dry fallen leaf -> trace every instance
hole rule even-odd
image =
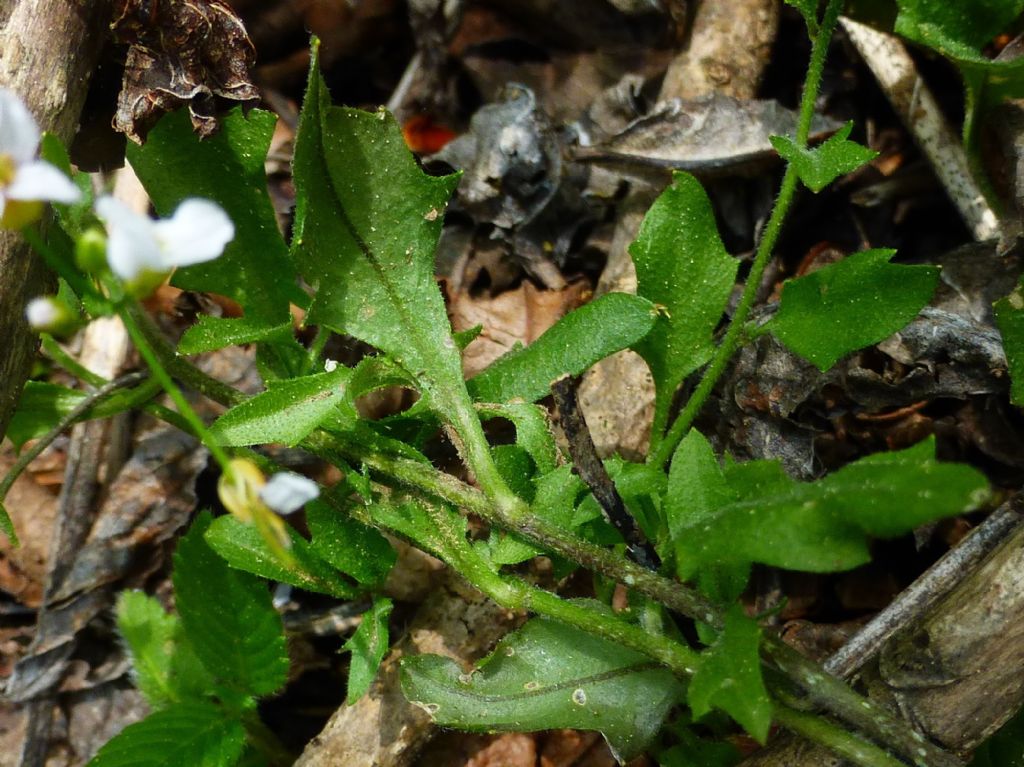
[[[259,92],[250,79],[250,71],[255,61],[255,50],[241,21],[228,6],[219,0],[186,0],[170,3],[144,2],[140,0],[119,0],[111,28],[116,41],[128,45],[124,77],[112,126],[140,144],[147,132],[163,114],[184,105],[188,106],[195,131],[204,138],[216,131],[216,97],[232,101],[249,102],[259,99]]]

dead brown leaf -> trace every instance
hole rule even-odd
[[[144,2],[140,0],[119,0],[111,27],[116,41],[128,45],[124,77],[112,126],[140,144],[148,131],[163,114],[184,105],[188,106],[194,130],[204,139],[216,131],[216,97],[232,101],[251,102],[259,98],[259,92],[250,79],[250,71],[255,61],[255,50],[241,21],[228,6],[219,0],[183,0],[179,2]]]

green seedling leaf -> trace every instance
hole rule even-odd
[[[316,500],[306,504],[306,520],[312,536],[312,549],[317,555],[337,569],[351,576],[366,586],[378,585],[385,579],[396,561],[396,553],[386,539],[376,530],[353,519],[321,500]]]
[[[632,347],[650,366],[656,389],[655,413],[652,434],[659,439],[667,423],[668,413],[674,393],[685,377],[707,361],[714,350],[713,333],[721,318],[734,284],[738,263],[726,251],[719,236],[713,210],[701,184],[691,174],[673,173],[673,183],[660,195],[645,217],[636,240],[629,248],[636,267],[639,295],[654,303],[659,310],[652,331]]]
[[[889,264],[895,252],[886,248],[860,252],[784,284],[779,312],[766,326],[784,345],[822,370],[827,370],[846,354],[883,340],[909,323],[933,296],[939,276],[939,269],[933,266]]]
[[[118,628],[129,647],[135,672],[135,683],[153,709],[160,709],[180,700],[172,677],[172,661],[175,651],[175,641],[178,631],[178,621],[176,617],[166,612],[157,600],[139,591],[124,591],[119,597],[116,610]]]
[[[130,725],[105,745],[89,763],[88,767],[197,767],[230,767],[238,761],[245,743],[245,732],[240,722],[227,717],[222,708],[208,703],[191,702],[187,704],[179,704],[151,715],[139,722]]]
[[[473,731],[529,731],[565,728],[601,731],[620,760],[625,762],[642,752],[655,737],[668,711],[680,697],[683,688],[674,677],[642,655],[569,626],[537,617],[503,640],[472,674],[467,675],[450,659],[434,655],[420,655],[402,659],[402,687],[408,699],[428,711],[438,725]],[[642,705],[623,705],[627,702],[642,702]]]
[[[351,651],[351,655],[346,702],[351,706],[368,691],[375,677],[380,664],[388,649],[389,641],[388,618],[393,607],[391,600],[383,597],[376,597],[371,608],[362,617],[362,621],[356,631],[343,647],[343,651]]]
[[[262,318],[241,317],[237,318],[223,318],[201,315],[195,325],[188,328],[179,343],[178,352],[183,355],[194,355],[236,345],[241,345],[282,338],[290,335],[292,331],[291,321],[287,321],[276,325],[269,324]]]
[[[212,433],[222,444],[231,446],[261,444],[273,442],[295,445],[320,425],[346,426],[355,422],[357,416],[348,404],[346,387],[352,371],[348,368],[340,366],[333,371],[297,378],[271,382],[268,390],[251,398],[227,411],[211,427]]]
[[[210,513],[202,513],[196,520],[189,531],[180,541],[174,557],[173,579],[176,604],[185,633],[202,664],[225,686],[251,696],[261,696],[273,693],[285,683],[289,666],[281,618],[274,609],[265,583],[255,576],[233,569],[211,549],[203,538],[212,521]]]
[[[879,153],[848,139],[854,124],[850,121],[820,146],[813,148],[800,147],[788,137],[780,136],[771,136],[769,140],[781,157],[792,164],[802,183],[817,194],[836,179],[861,167],[876,157]]]
[[[262,320],[269,329],[289,320],[288,301],[304,306],[308,300],[297,285],[287,248],[278,230],[266,183],[264,164],[276,120],[275,114],[255,109],[246,114],[236,107],[221,119],[219,133],[202,141],[193,133],[187,109],[166,115],[150,132],[143,146],[129,142],[127,157],[148,192],[159,215],[168,217],[182,200],[192,196],[210,199],[222,206],[235,225],[235,236],[220,259],[176,270],[172,283],[186,290],[207,291],[231,297],[243,306],[252,327]]]
[[[994,306],[995,321],[1001,335],[1007,359],[1011,385],[1010,390],[1011,401],[1018,406],[1024,405],[1024,286],[1019,285],[1008,296],[996,302]]]
[[[514,401],[533,402],[549,394],[552,382],[566,375],[579,375],[599,360],[636,343],[650,331],[655,321],[655,307],[645,299],[622,293],[609,293],[567,314],[527,347],[510,351],[466,383],[476,401],[502,403]]]
[[[968,466],[934,461],[934,439],[928,439],[906,450],[876,454],[863,458],[816,482],[802,483],[788,478],[777,461],[756,461],[725,466],[721,477],[709,480],[717,487],[728,487],[728,498],[717,495],[690,520],[676,522],[677,567],[682,578],[691,579],[707,564],[735,567],[753,562],[808,572],[837,572],[869,562],[869,537],[889,538],[901,535],[926,522],[971,511],[986,501],[989,492],[983,475]]]
[[[254,525],[245,523],[231,516],[224,516],[214,520],[204,537],[207,544],[232,567],[271,580],[278,581],[311,591],[327,594],[342,599],[351,599],[358,595],[358,590],[332,566],[321,557],[302,536],[291,527],[287,528],[292,544],[290,551],[292,558],[291,566],[284,564],[276,552],[272,550]]]
[[[739,606],[733,606],[727,614],[723,630],[711,647],[701,654],[701,662],[690,681],[687,692],[688,703],[695,718],[701,718],[714,707],[724,711],[740,723],[750,735],[763,744],[766,740],[771,721],[771,704],[762,678],[759,652],[760,630],[756,623],[745,615]]]
[[[424,174],[404,142],[400,128],[391,115],[330,106],[328,92],[318,69],[318,43],[314,41],[311,71],[297,135],[293,165],[296,194],[296,216],[292,250],[303,276],[316,290],[308,321],[355,337],[383,351],[415,379],[431,406],[446,412],[453,402],[465,402],[460,356],[433,273],[433,258],[441,229],[443,213],[458,180],[457,176],[433,177]]]
[[[516,426],[516,443],[525,450],[533,460],[538,472],[544,474],[555,470],[557,459],[557,451],[548,420],[547,411],[535,405],[523,403],[515,403],[507,405],[482,405],[477,409],[483,418],[506,418]]]

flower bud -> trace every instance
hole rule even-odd
[[[25,314],[30,327],[36,332],[60,336],[67,335],[77,329],[78,321],[74,313],[69,309],[65,303],[54,296],[42,296],[33,299],[27,304]]]
[[[103,231],[97,227],[89,227],[78,239],[76,243],[75,255],[76,265],[86,273],[95,274],[104,270],[107,264],[106,255],[107,239]]]
[[[254,526],[269,548],[280,561],[287,566],[294,565],[294,558],[290,552],[291,540],[284,522],[261,498],[261,492],[268,484],[261,470],[251,460],[236,458],[231,460],[218,482],[218,495],[225,508],[239,520]]]

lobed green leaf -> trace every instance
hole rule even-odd
[[[939,277],[939,270],[936,266],[889,264],[896,251],[887,249],[874,249],[855,254],[784,284],[779,311],[766,328],[791,350],[825,371],[846,354],[883,340],[909,323],[933,296]]]
[[[354,634],[346,643],[342,649],[351,653],[346,702],[351,705],[368,692],[389,645],[388,618],[393,607],[391,600],[383,597],[375,597],[371,608],[363,614],[361,623]]]
[[[547,619],[535,618],[511,635],[505,637],[469,676],[452,660],[431,654],[408,657],[402,660],[402,687],[409,700],[429,711],[437,725],[475,731],[527,731],[566,728],[601,731],[620,760],[625,762],[642,752],[654,739],[668,711],[681,696],[682,684],[644,656],[603,639]]]
[[[762,744],[766,741],[771,721],[772,708],[762,676],[759,650],[761,633],[757,623],[746,616],[739,605],[732,607],[727,614],[723,629],[712,646],[701,654],[701,662],[690,681],[687,692],[688,703],[695,718],[701,718],[713,708],[723,710],[744,727],[749,734]]]
[[[318,554],[309,543],[291,527],[287,528],[292,545],[290,551],[294,560],[288,567],[270,547],[254,525],[247,524],[231,516],[224,516],[214,520],[204,536],[206,543],[232,567],[260,577],[288,584],[311,591],[327,594],[342,599],[350,599],[358,595],[358,590],[333,567]]]
[[[656,395],[652,435],[658,440],[666,425],[672,398],[685,377],[705,363],[714,351],[713,334],[721,319],[734,284],[738,262],[727,253],[721,241],[711,204],[700,182],[687,173],[675,172],[672,184],[659,197],[647,213],[630,251],[637,270],[638,295],[651,301],[659,309],[651,331],[631,346],[648,363],[654,380]]]
[[[768,139],[781,157],[791,163],[802,183],[815,193],[819,192],[839,177],[855,170],[866,164],[876,157],[879,153],[848,139],[854,125],[851,121],[818,147],[810,148],[801,147],[788,137],[780,136],[772,136]]]
[[[728,568],[726,572],[757,562],[788,569],[816,572],[832,572],[850,569],[869,561],[869,537],[891,538],[905,533],[926,522],[971,511],[987,500],[988,490],[984,476],[969,466],[935,462],[933,438],[905,450],[867,456],[815,482],[803,483],[788,478],[777,461],[758,461],[727,465],[717,474],[705,461],[700,464],[711,491],[702,495],[690,490],[686,501],[673,500],[673,489],[686,491],[686,484],[678,476],[695,463],[692,453],[709,450],[703,437],[695,434],[676,450],[681,463],[674,480],[670,475],[670,490],[666,505],[670,512],[680,576],[688,580],[709,565]]]
[[[504,355],[483,371],[466,382],[470,392],[477,401],[490,403],[533,402],[549,394],[552,382],[566,375],[579,375],[599,360],[636,343],[650,332],[655,321],[653,304],[643,298],[621,293],[609,293],[567,314],[527,347],[514,350]]]
[[[161,216],[169,216],[181,201],[189,197],[209,198],[221,205],[235,225],[235,236],[219,259],[176,270],[172,283],[186,290],[207,291],[230,297],[242,305],[251,324],[262,320],[269,329],[289,320],[288,302],[304,306],[308,300],[297,284],[294,268],[277,224],[267,188],[264,164],[277,117],[273,113],[255,109],[245,115],[239,106],[220,119],[220,130],[213,136],[201,141],[193,132],[187,110],[181,109],[162,118],[148,135],[145,145],[128,144],[127,156]]]

